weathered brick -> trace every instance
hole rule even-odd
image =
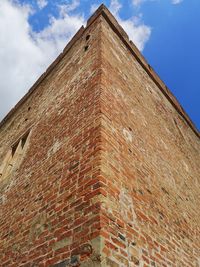
[[[37,266],[41,267],[90,266],[98,267],[110,266],[114,267],[127,266],[199,266],[199,217],[199,163],[200,155],[199,134],[186,114],[173,96],[145,60],[107,9],[102,5],[95,14],[90,18],[86,27],[81,29],[67,46],[62,54],[36,83],[29,92],[0,124],[0,199],[0,262],[2,266],[11,267]],[[29,134],[21,158],[15,162],[16,168],[9,171],[2,168],[9,159],[10,152],[17,151],[15,146],[24,140],[28,130]]]

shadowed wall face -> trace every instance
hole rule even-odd
[[[97,13],[89,20],[86,29],[82,29],[65,50],[58,63],[53,65],[50,73],[36,85],[35,89],[14,111],[0,127],[0,195],[0,263],[5,267],[51,266],[57,267],[76,266],[110,267],[139,266],[198,266],[199,258],[199,205],[199,160],[200,143],[195,132],[172,105],[144,68],[136,59],[125,44],[126,35],[105,7],[101,7]],[[11,168],[7,172],[8,164],[16,162]],[[130,44],[137,56],[139,52]],[[22,141],[27,134],[26,142]]]

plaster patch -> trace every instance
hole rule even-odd
[[[56,140],[53,145],[52,145],[48,151],[47,156],[49,157],[55,153],[59,150],[62,144],[62,143],[57,140]]]
[[[129,190],[125,188],[124,188],[120,191],[119,198],[120,208],[123,218],[125,218],[127,222],[133,223],[137,223],[137,216],[135,212],[133,202]],[[130,215],[131,213],[131,217],[130,219]]]
[[[126,141],[131,142],[133,141],[133,137],[132,133],[128,130],[124,128],[123,130],[123,134],[126,140]]]

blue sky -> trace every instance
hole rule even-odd
[[[199,63],[200,59],[200,0],[111,0],[107,1],[69,0],[0,0],[0,72],[2,76],[0,80],[0,119],[2,119],[10,109],[17,102],[61,51],[70,39],[98,6],[103,3],[111,10],[128,33],[130,37],[135,43],[155,70],[177,98],[198,129],[200,129],[200,87],[199,83],[200,71]]]

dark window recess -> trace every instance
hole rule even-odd
[[[86,41],[88,41],[90,39],[90,35],[87,35],[86,37]]]
[[[87,51],[89,47],[88,45],[84,47],[84,50]]]

